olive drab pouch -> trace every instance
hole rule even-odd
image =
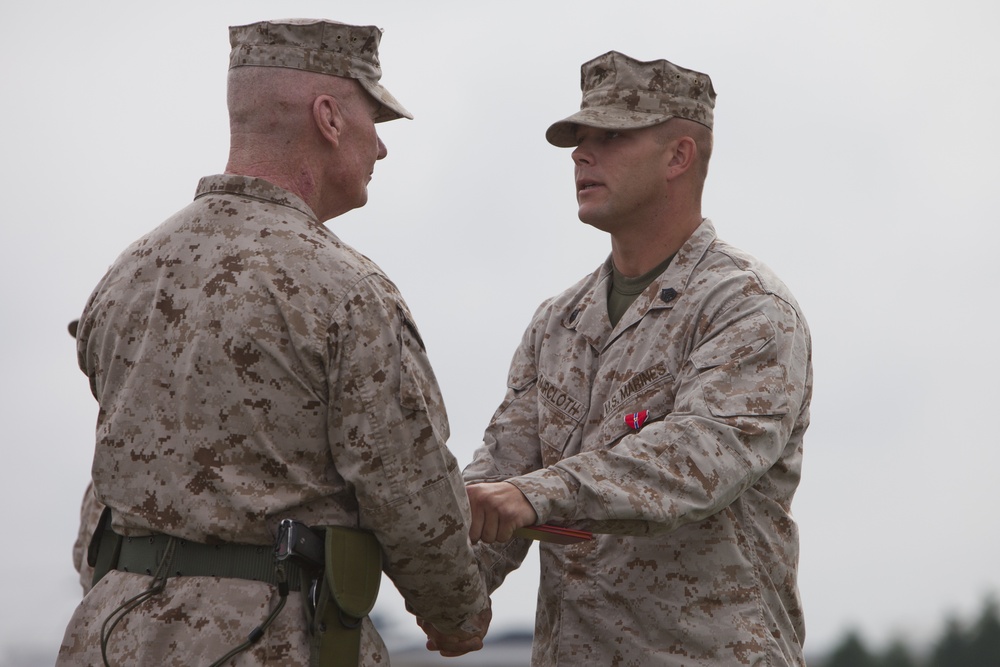
[[[122,536],[113,532],[111,527],[112,519],[110,507],[104,507],[96,528],[88,546],[87,555],[87,564],[94,568],[94,572],[91,584],[95,585],[111,570],[116,568],[123,540]]]
[[[312,624],[311,667],[355,667],[359,664],[362,621],[374,607],[381,579],[382,566],[380,545],[372,533],[352,528],[335,526],[325,528],[325,569],[316,598],[316,605]]]

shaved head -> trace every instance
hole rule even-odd
[[[231,131],[235,142],[249,142],[256,146],[274,149],[300,142],[306,133],[314,132],[311,104],[318,95],[330,95],[349,105],[359,96],[365,94],[358,83],[351,79],[292,69],[272,67],[238,67],[230,70],[228,78],[227,100],[229,111]]]
[[[259,66],[244,66],[230,69],[227,99],[230,118],[230,153],[226,172],[261,178],[296,194],[306,201],[322,221],[362,205],[367,201],[367,186],[376,160],[385,156],[386,150],[374,127],[374,119],[381,105],[355,79],[288,68]]]
[[[709,163],[714,145],[714,138],[712,130],[700,123],[682,118],[673,118],[661,124],[662,131],[659,139],[665,144],[682,137],[689,137],[694,140],[697,150],[697,157],[696,172],[703,183],[707,176]]]

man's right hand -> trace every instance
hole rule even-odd
[[[489,543],[510,541],[516,529],[535,524],[538,518],[534,509],[519,488],[507,481],[488,483],[476,483],[468,485],[466,489],[469,498],[472,518],[470,530],[470,539],[473,543],[482,542]]]

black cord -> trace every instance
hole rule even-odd
[[[166,573],[173,558],[176,544],[175,538],[171,536],[168,540],[163,556],[153,576],[153,580],[146,590],[127,600],[109,614],[102,624],[100,638],[101,654],[105,667],[112,667],[107,654],[107,649],[111,635],[119,623],[123,620],[126,615],[148,599],[162,592],[165,588],[167,578]],[[114,619],[109,628],[108,623]]]
[[[108,657],[107,650],[111,635],[124,617],[145,601],[160,593],[165,589],[169,565],[172,560],[176,541],[172,536],[168,541],[164,555],[153,576],[153,581],[147,589],[127,600],[109,614],[102,624],[100,638],[102,659],[105,667],[112,667]],[[251,631],[247,640],[211,664],[210,667],[220,667],[230,659],[254,645],[262,636],[285,606],[289,592],[289,588],[284,567],[279,564],[276,568],[276,574],[279,602],[275,608],[262,623]]]
[[[279,564],[276,568],[278,590],[280,598],[277,606],[260,625],[253,629],[245,642],[235,648],[228,653],[211,664],[209,667],[220,667],[226,662],[235,656],[251,647],[258,641],[286,604],[289,588],[283,567]]]

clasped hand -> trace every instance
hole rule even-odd
[[[517,487],[506,482],[472,484],[466,487],[472,513],[472,523],[470,529],[470,540],[474,543],[506,542],[513,538],[515,529],[537,523],[537,513]],[[427,636],[426,648],[447,657],[456,657],[472,651],[480,650],[492,616],[489,606],[472,619],[471,624],[475,631],[443,633],[432,624],[421,618],[416,619],[418,624]]]
[[[534,524],[537,520],[537,513],[520,490],[513,484],[506,482],[472,484],[466,487],[472,514],[472,522],[470,530],[470,539],[474,544],[481,541],[487,543],[510,541],[516,529]]]
[[[432,624],[421,618],[417,618],[417,623],[427,636],[426,648],[431,651],[436,651],[445,657],[457,657],[469,652],[483,649],[483,638],[486,634],[492,617],[491,607],[487,607],[470,621],[473,631],[469,632],[460,631],[449,633],[444,633],[440,631]]]

